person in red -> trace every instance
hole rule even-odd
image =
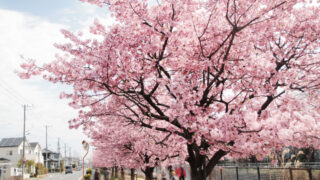
[[[178,175],[179,180],[185,180],[186,174],[186,173],[183,167],[180,166],[176,171],[177,177]]]

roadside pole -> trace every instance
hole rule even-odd
[[[47,125],[45,126],[46,130],[46,156],[45,165],[48,170],[49,173],[48,160],[48,149],[47,136],[48,138],[47,131],[48,127],[51,127]]]
[[[82,143],[84,150],[86,150],[87,151],[82,160],[83,172],[83,180],[85,180],[84,173],[84,160],[87,155],[89,151],[89,146],[88,141],[87,143],[84,139],[82,142]]]
[[[26,113],[26,105],[23,105],[24,112],[24,116],[23,129],[23,148],[22,163],[22,180],[24,179],[24,172],[25,156],[25,129]]]

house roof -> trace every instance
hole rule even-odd
[[[33,149],[39,144],[39,146],[41,145],[37,142],[31,142],[29,143],[30,145]]]
[[[48,149],[44,148],[43,150],[42,148],[42,153],[47,153],[45,152],[50,153],[54,153],[54,152]]]
[[[23,138],[21,137],[17,138],[3,138],[0,142],[0,147],[16,147],[20,145],[23,141]]]
[[[79,161],[81,160],[77,157],[67,157],[63,159],[65,159],[71,161]]]
[[[55,153],[54,156],[56,159],[59,159],[60,156],[61,158],[60,153]]]
[[[5,161],[9,162],[11,160],[4,158],[0,157],[0,161]]]

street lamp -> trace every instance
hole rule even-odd
[[[86,151],[87,151],[82,160],[83,172],[83,180],[85,179],[84,174],[84,160],[87,155],[89,151],[89,143],[84,140],[82,142],[83,149]]]

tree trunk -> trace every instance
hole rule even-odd
[[[187,145],[189,157],[188,156],[187,162],[188,162],[190,166],[191,180],[206,180],[206,179],[211,173],[214,168],[221,158],[227,154],[227,152],[222,150],[217,151],[208,161],[206,159],[207,157],[203,155],[200,154],[199,147],[194,143]]]
[[[153,173],[154,167],[146,167],[144,171],[143,171],[145,175],[145,179],[148,180],[152,180],[153,178]]]
[[[112,169],[111,177],[114,177],[115,175],[115,170],[113,166]]]
[[[213,171],[209,173],[209,180],[214,180],[214,171]]]
[[[125,175],[124,170],[125,169],[121,168],[121,180],[125,180]]]
[[[134,180],[135,178],[135,169],[131,168],[131,180]]]
[[[191,180],[204,180],[206,179],[204,175],[204,171],[202,167],[198,167],[194,165],[192,165],[189,163],[190,164],[191,172],[190,171],[191,175]]]
[[[118,167],[115,167],[115,178],[118,178]]]

